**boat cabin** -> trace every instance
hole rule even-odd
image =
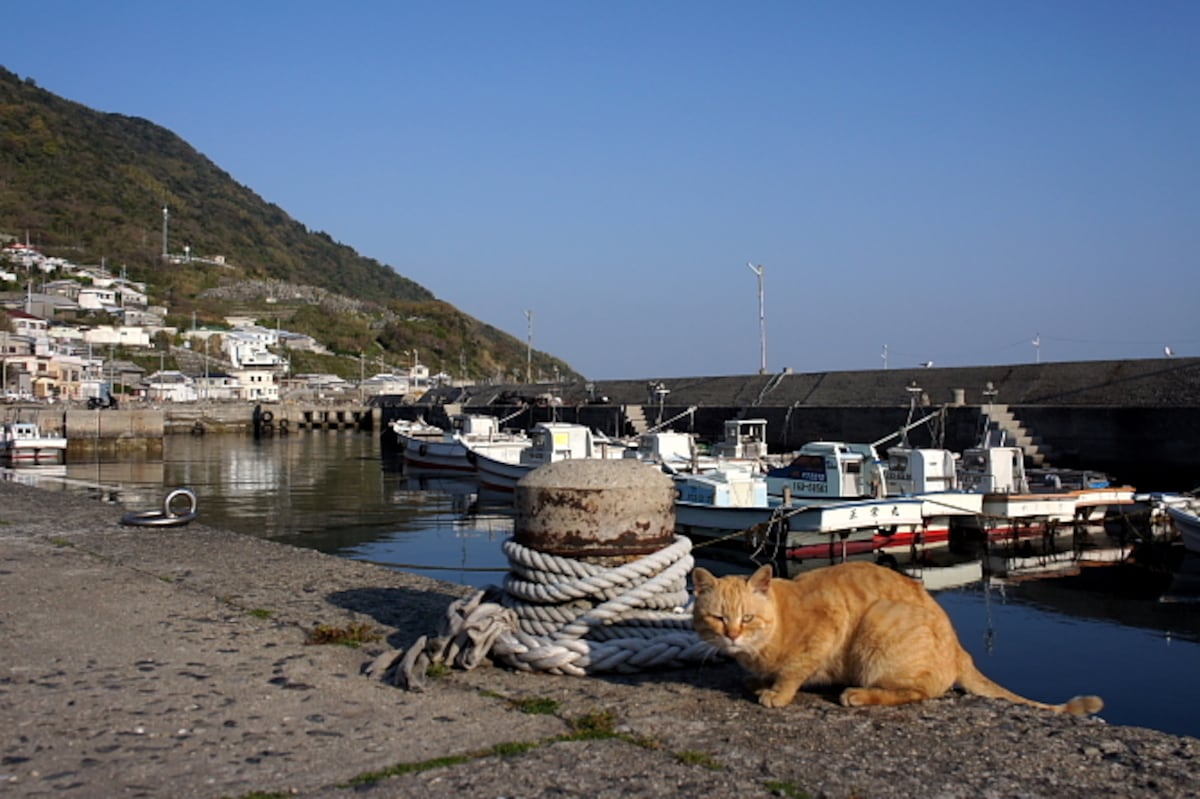
[[[959,462],[958,473],[959,485],[963,490],[987,494],[1002,493],[1029,493],[1029,487],[1024,466],[1024,452],[1020,447],[1000,446],[982,446],[965,450]]]
[[[958,466],[954,455],[950,450],[897,446],[887,449],[886,483],[889,494],[908,495],[955,490],[958,484],[957,475]]]
[[[886,477],[873,445],[841,442],[821,441],[804,444],[787,465],[767,471],[768,489],[772,495],[796,498],[817,498],[838,499],[886,496],[887,490]]]
[[[461,436],[476,439],[489,439],[500,432],[499,422],[496,417],[485,414],[459,414],[452,417],[451,421],[453,431]]]
[[[531,444],[521,452],[521,464],[541,465],[571,459],[621,457],[626,446],[603,439],[598,439],[590,428],[584,425],[560,422],[545,422],[535,425],[530,432]]]
[[[690,463],[696,456],[694,437],[688,433],[669,431],[652,432],[639,435],[636,447],[623,452],[624,458],[630,458],[649,463],[672,464],[679,466]]]
[[[752,460],[766,458],[768,454],[766,434],[767,430],[767,419],[735,419],[725,421],[723,431],[722,439],[715,444],[711,453],[717,458],[740,460]]]
[[[768,507],[767,485],[762,476],[748,467],[727,466],[720,469],[696,474],[683,474],[674,476],[678,502],[726,508],[737,507]]]

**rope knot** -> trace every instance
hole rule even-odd
[[[678,535],[670,546],[612,569],[533,550],[508,539],[503,546],[511,567],[502,589],[493,586],[451,604],[435,638],[420,637],[406,652],[386,653],[366,669],[410,690],[423,690],[429,669],[437,663],[472,670],[488,656],[515,669],[574,675],[615,671],[629,673],[651,668],[678,666],[711,658],[716,650],[700,640],[692,629],[686,580],[693,565],[690,540]]]

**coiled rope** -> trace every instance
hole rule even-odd
[[[692,628],[686,579],[693,566],[690,540],[678,535],[670,546],[613,569],[533,550],[508,539],[502,546],[511,566],[502,589],[493,586],[450,605],[437,637],[421,637],[406,651],[385,653],[367,667],[367,673],[411,690],[423,690],[429,669],[437,663],[471,670],[487,657],[516,669],[578,676],[607,672],[631,673],[652,668],[676,667],[713,658],[717,651],[698,637]]]

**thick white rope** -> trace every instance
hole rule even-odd
[[[493,587],[451,604],[436,638],[421,637],[405,652],[387,653],[368,666],[367,672],[413,690],[423,689],[429,668],[438,663],[471,670],[487,657],[517,669],[580,676],[611,671],[629,673],[654,668],[675,667],[714,658],[717,650],[699,639],[692,628],[686,580],[692,568],[691,541],[679,535],[669,547],[613,569],[537,551],[508,540],[503,546],[511,568],[503,589]]]

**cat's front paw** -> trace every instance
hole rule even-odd
[[[785,691],[767,688],[757,692],[759,703],[765,707],[774,708],[784,707],[791,703],[795,695],[795,691]]]

